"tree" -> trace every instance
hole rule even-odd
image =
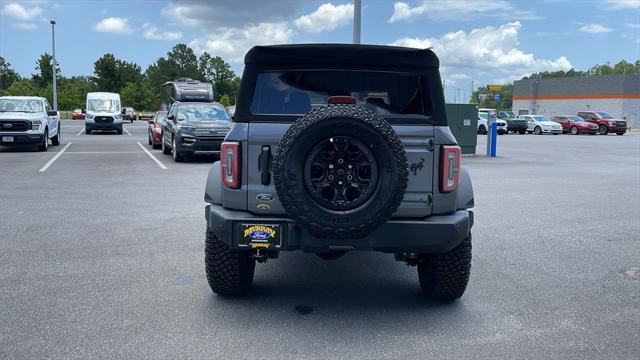
[[[225,94],[220,98],[219,102],[225,107],[230,105],[230,99],[228,95],[226,94]]]
[[[504,84],[499,92],[495,93],[500,95],[500,100],[496,103],[494,96],[494,92],[489,91],[487,86],[481,86],[476,89],[471,96],[470,103],[476,103],[482,108],[505,109],[510,109],[512,106],[512,96],[513,84]]]
[[[6,91],[9,95],[24,96],[40,96],[39,92],[36,86],[34,86],[33,81],[29,79],[21,79],[15,81],[10,85]]]
[[[89,92],[95,91],[96,87],[92,80],[88,77],[84,76],[77,76],[79,77],[63,78],[58,88],[58,109],[71,110],[77,108],[85,108],[86,94]]]
[[[11,86],[14,81],[20,80],[20,76],[12,68],[10,63],[6,62],[4,58],[0,56],[0,92],[7,89]]]
[[[152,91],[151,87],[147,84],[143,83],[127,83],[127,85],[122,89],[120,93],[122,100],[124,106],[130,106],[140,111],[146,110],[146,111],[158,109],[160,105],[159,102],[159,97],[157,96],[157,92]]]
[[[175,66],[176,73],[181,77],[188,77],[193,79],[200,80],[203,78],[202,73],[199,71],[197,58],[193,50],[185,44],[176,44],[167,55],[167,59],[171,64]]]
[[[229,64],[225,62],[222,58],[218,56],[212,57],[209,53],[205,52],[199,57],[199,70],[207,81],[212,82],[215,89],[214,94],[214,99],[219,102],[223,95],[227,95],[230,98],[235,98],[239,86],[235,86],[240,82],[235,80],[238,78],[231,68]]]
[[[99,91],[118,92],[130,82],[137,83],[141,82],[143,78],[140,66],[134,63],[127,62],[116,58],[113,54],[108,53],[99,58],[94,64],[94,80]]]
[[[117,60],[113,54],[108,53],[99,58],[94,64],[94,75],[93,79],[99,91],[115,92],[120,90],[119,82],[120,78],[118,72],[118,67]]]
[[[40,56],[36,62],[36,68],[35,66],[36,73],[32,74],[32,80],[34,81],[34,85],[40,88],[43,88],[52,83],[53,71],[52,65],[53,61],[53,57],[46,52]],[[56,61],[56,70],[57,80],[60,80],[62,77],[59,65]]]
[[[191,48],[184,44],[178,44],[169,51],[166,58],[162,57],[158,59],[155,63],[149,66],[145,72],[145,82],[153,89],[158,91],[161,85],[169,81],[184,77],[190,78],[203,81],[204,77],[199,69],[196,55]]]

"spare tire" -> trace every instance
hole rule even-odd
[[[379,115],[359,106],[343,104],[337,104],[315,109],[295,121],[282,138],[273,160],[274,181],[279,200],[290,217],[314,236],[325,238],[362,238],[387,221],[397,209],[403,199],[407,184],[408,170],[406,155],[400,139],[389,124]]]

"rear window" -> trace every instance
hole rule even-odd
[[[349,96],[354,98],[357,104],[365,107],[381,115],[402,114],[431,115],[432,111],[428,96],[425,76],[421,74],[392,72],[335,70],[305,70],[299,71],[267,72],[258,75],[250,110],[253,115],[301,115],[313,109],[328,105],[329,96]]]

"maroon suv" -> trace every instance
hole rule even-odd
[[[627,124],[626,120],[622,119],[616,119],[612,117],[612,116],[605,112],[581,111],[576,115],[582,118],[588,122],[598,124],[598,133],[602,135],[606,135],[610,132],[616,133],[618,135],[624,135],[627,129]]]
[[[563,133],[570,133],[573,135],[577,135],[582,133],[586,133],[592,135],[598,133],[598,125],[587,121],[582,118],[578,116],[572,115],[562,115],[558,116],[554,116],[550,120],[561,124]]]

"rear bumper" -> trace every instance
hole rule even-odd
[[[1,133],[0,131],[0,146],[11,146],[20,145],[35,144],[39,144],[42,140],[45,134],[21,134]],[[14,141],[10,142],[6,142],[2,139],[5,137],[12,137]]]
[[[278,224],[281,232],[279,245],[271,248],[278,251],[288,251],[301,250],[311,252],[324,252],[332,250],[364,250],[397,253],[413,252],[418,253],[436,253],[447,252],[456,246],[467,236],[474,223],[473,211],[462,210],[446,215],[436,215],[421,219],[392,219],[381,226],[364,239],[336,239],[316,238],[305,231],[294,221],[288,217],[259,216],[243,211],[236,211],[227,209],[215,204],[210,204],[205,207],[205,215],[209,229],[232,248],[239,249],[248,248],[240,244],[240,225],[247,224],[263,225]]]

